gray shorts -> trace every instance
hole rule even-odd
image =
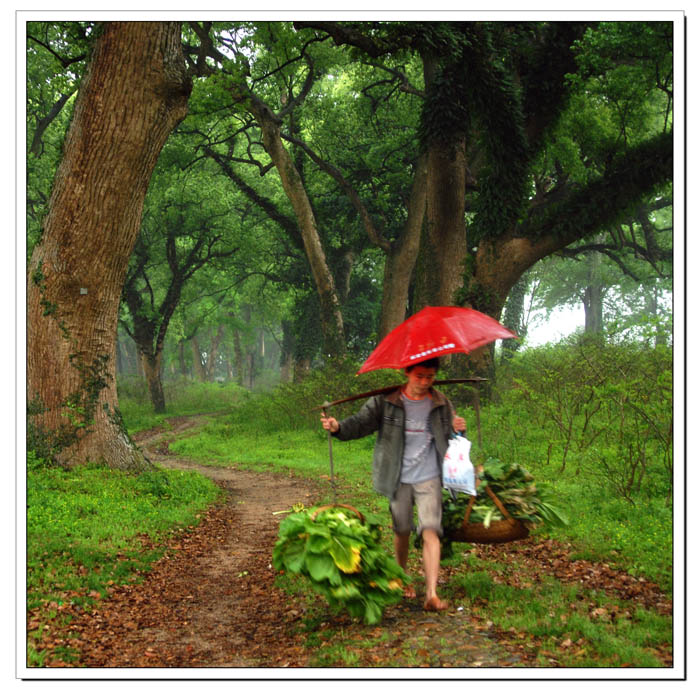
[[[398,534],[409,534],[413,529],[413,506],[416,505],[418,516],[418,526],[417,531],[420,535],[424,529],[433,530],[442,536],[442,486],[440,476],[420,483],[401,483],[390,505],[394,532]]]

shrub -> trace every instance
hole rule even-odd
[[[546,434],[548,457],[555,451],[561,458],[560,473],[565,470],[571,454],[576,454],[577,470],[584,468],[592,477],[605,479],[616,494],[631,500],[640,493],[656,494],[661,484],[669,498],[672,481],[672,350],[666,347],[650,348],[643,344],[626,341],[604,344],[589,341],[583,337],[523,352],[511,362],[512,381],[508,402],[523,404],[530,419],[527,423]]]

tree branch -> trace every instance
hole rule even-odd
[[[325,172],[335,179],[349,198],[359,215],[370,240],[377,246],[388,253],[391,245],[389,240],[384,237],[377,231],[371,218],[367,210],[356,191],[339,170],[316,154],[309,146],[302,141],[287,134],[281,133],[281,136],[286,140],[298,146]]]
[[[276,114],[277,119],[281,121],[286,116],[292,112],[295,108],[305,100],[315,80],[315,76],[313,63],[310,57],[305,56],[308,68],[308,72],[303,86],[299,94],[290,100],[286,106]]]
[[[342,24],[338,22],[320,21],[300,21],[292,23],[295,29],[313,29],[322,31],[329,35],[337,46],[346,45],[353,46],[360,49],[373,58],[377,58],[402,48],[407,48],[412,44],[413,38],[405,34],[397,35],[390,40],[377,37],[371,39],[362,29],[357,29],[357,23]],[[379,26],[377,22],[373,26]]]
[[[213,59],[222,65],[228,60],[226,56],[217,50],[209,33],[212,22],[204,22],[202,27],[198,22],[191,22],[187,22],[200,40],[200,46],[197,52],[197,60],[193,67],[196,74],[202,76],[214,74],[217,71],[206,64],[206,58],[208,57]],[[189,49],[188,53],[194,53],[195,49]]]
[[[547,238],[558,242],[558,248],[610,227],[619,221],[633,209],[643,197],[650,195],[660,186],[670,182],[673,176],[673,135],[665,133],[652,138],[632,149],[612,163],[603,176],[591,181],[584,186],[567,188],[556,202],[549,202],[531,210],[528,216],[517,228],[517,236],[534,239]]]
[[[303,243],[297,224],[292,218],[285,215],[276,207],[272,201],[261,195],[256,191],[235,172],[226,158],[207,146],[205,146],[203,151],[219,165],[224,173],[240,190],[249,199],[260,208],[273,220],[281,226],[300,251],[304,250]]]
[[[64,57],[59,54],[49,45],[43,42],[29,33],[26,37],[31,40],[43,48],[56,58],[61,64],[64,69],[75,63],[77,63],[87,58],[87,54],[83,53],[75,57]]]
[[[623,273],[631,278],[636,282],[640,282],[639,277],[634,273],[623,262],[613,247],[603,244],[590,244],[572,248],[568,247],[561,250],[559,254],[563,257],[575,259],[580,255],[586,252],[597,251],[604,254],[616,263]]]
[[[56,101],[46,116],[38,120],[34,134],[30,151],[39,157],[42,147],[42,138],[45,131],[55,118],[56,118],[72,95],[77,91],[77,84],[68,93],[62,94],[60,98]]]
[[[399,80],[399,89],[403,92],[423,98],[425,97],[425,91],[420,90],[411,84],[406,74],[399,70],[386,65],[384,63],[377,61],[368,61],[364,63],[369,66],[374,67],[389,73]],[[373,86],[368,86],[368,89]]]

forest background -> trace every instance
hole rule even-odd
[[[562,489],[573,499],[587,479],[595,478],[611,504],[660,513],[673,504],[672,355],[679,328],[669,303],[674,276],[673,200],[673,53],[665,23],[592,23],[460,26],[440,23],[418,33],[412,25],[373,27],[358,23],[193,23],[183,23],[184,56],[193,84],[188,113],[165,142],[146,196],[140,227],[119,294],[119,323],[111,359],[120,408],[128,432],[161,423],[191,390],[212,397],[196,386],[236,387],[235,401],[260,408],[276,430],[310,430],[313,424],[288,410],[367,386],[352,371],[388,329],[421,305],[459,303],[491,313],[526,339],[533,314],[582,303],[585,313],[580,332],[540,349],[505,344],[444,368],[445,377],[479,371],[491,380],[483,396],[484,452],[496,449],[505,457],[536,463],[551,480],[572,478]],[[30,294],[43,284],[36,262],[42,259],[41,223],[50,207],[49,195],[84,61],[92,41],[90,28],[79,23],[37,23],[27,50],[27,263]],[[34,384],[43,398],[28,427],[33,454],[40,462],[121,461],[103,450],[80,452],[88,421],[104,421],[85,392],[79,397],[75,388],[100,366],[67,362],[78,379],[59,391],[56,406],[47,406],[44,380]],[[645,572],[668,584],[668,570],[644,559]],[[523,435],[512,428],[535,408],[539,418]],[[45,296],[30,322],[54,314]],[[456,399],[469,411],[475,411],[474,394],[464,391]],[[74,430],[61,432],[51,416],[68,416]],[[67,50],[58,66],[46,58],[58,47]],[[464,82],[464,64],[482,81]],[[562,52],[559,65],[550,58],[554,49]],[[656,386],[650,411],[649,382]],[[433,256],[434,269],[420,265]],[[211,431],[221,441],[221,424]]]

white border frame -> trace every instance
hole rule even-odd
[[[404,3],[401,10],[294,10],[273,8],[254,11],[209,11],[175,10],[166,11],[110,10],[16,10],[14,27],[16,108],[15,137],[16,286],[17,298],[16,314],[15,443],[15,514],[16,616],[15,678],[29,680],[289,680],[519,680],[538,681],[561,680],[684,680],[686,676],[686,546],[685,359],[685,296],[686,166],[685,147],[686,15],[684,10],[561,10],[561,4],[554,9],[530,11],[508,9],[483,11],[425,10],[406,10]],[[26,330],[24,322],[26,305],[25,177],[26,120],[25,115],[25,22],[41,20],[86,20],[99,16],[99,20],[162,19],[229,19],[233,17],[252,20],[333,19],[404,19],[428,21],[455,19],[480,21],[503,19],[506,13],[509,20],[526,21],[552,19],[560,15],[567,21],[594,19],[605,21],[629,21],[654,19],[673,22],[676,36],[674,47],[675,92],[674,111],[675,149],[674,226],[674,394],[675,434],[674,445],[674,509],[674,656],[676,663],[672,669],[475,669],[183,669],[39,669],[26,667],[26,590],[25,559],[26,533],[23,515],[26,511],[25,481],[26,463],[23,446],[26,442],[25,362]],[[47,691],[41,684],[36,693]],[[541,695],[543,688],[532,688]]]

